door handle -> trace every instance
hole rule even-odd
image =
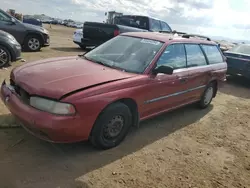
[[[179,77],[179,82],[184,83],[187,81],[187,77],[181,77],[180,79]]]

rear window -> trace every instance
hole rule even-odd
[[[223,61],[223,60],[222,56],[217,47],[218,46],[210,45],[201,45],[208,59],[209,63],[209,64],[213,64],[222,63]]]

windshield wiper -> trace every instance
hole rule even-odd
[[[102,61],[95,60],[91,58],[89,58],[85,56],[83,55],[85,54],[80,55],[80,54],[77,56],[82,57],[87,60],[91,61],[98,64],[109,67],[113,67],[111,65],[103,63]]]
[[[80,54],[77,56],[82,57],[85,59],[93,62],[101,65],[115,69],[122,70],[120,71],[128,72],[126,70],[116,66],[114,66],[107,64],[103,63],[102,61],[94,60],[83,55],[85,54],[82,54],[82,55]]]

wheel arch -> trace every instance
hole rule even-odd
[[[109,103],[105,106],[104,107],[99,113],[97,116],[96,120],[95,121],[99,118],[99,117],[105,110],[106,109],[111,105],[116,103],[120,103],[118,102],[125,104],[130,110],[132,114],[132,126],[139,126],[139,119],[140,119],[139,117],[138,106],[135,100],[131,98],[119,98],[121,99],[117,99]],[[92,131],[92,129],[90,134],[91,136]],[[93,130],[93,127],[92,128]]]
[[[15,57],[14,52],[11,47],[7,44],[2,42],[0,42],[0,46],[2,46],[6,48],[9,52],[11,57],[11,63],[15,58],[14,59],[14,55]]]
[[[211,80],[210,83],[214,85],[215,93],[214,91],[213,98],[216,96],[218,89],[218,82],[215,78],[214,80]]]
[[[29,36],[36,36],[40,39],[41,45],[42,47],[44,44],[44,39],[41,33],[37,32],[28,32],[25,37],[25,41],[24,39],[25,42],[26,40]]]

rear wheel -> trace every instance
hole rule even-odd
[[[40,51],[41,47],[41,41],[39,37],[35,35],[29,35],[25,40],[24,46],[25,50],[33,52],[38,51]]]
[[[0,45],[0,68],[1,68],[7,65],[11,64],[11,55],[9,51],[6,47]]]
[[[132,123],[132,115],[130,109],[125,104],[121,103],[114,103],[106,108],[99,116],[96,121],[93,128],[91,133],[90,140],[93,145],[98,148],[104,149],[108,149],[114,147],[118,145],[123,141],[127,134]]]
[[[210,83],[206,88],[203,94],[199,103],[199,105],[201,108],[205,108],[209,106],[213,98],[215,90],[215,85],[212,83]]]

